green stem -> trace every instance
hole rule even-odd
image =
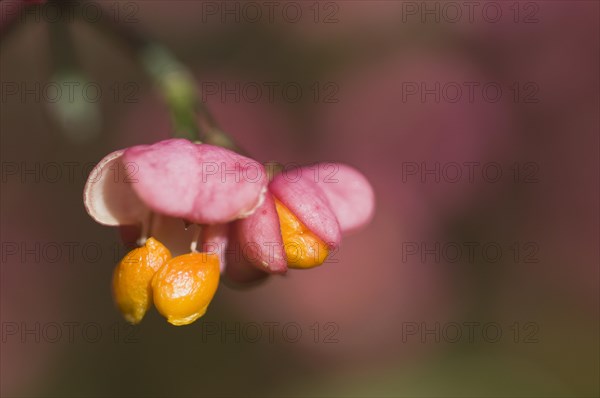
[[[204,137],[197,122],[199,105],[194,79],[184,66],[178,62],[166,48],[156,44],[146,44],[139,53],[139,57],[145,70],[149,74],[159,90],[169,109],[174,127],[176,137],[185,138],[193,141],[197,140],[204,141]]]
[[[158,88],[169,110],[174,130],[174,136],[225,147],[240,152],[240,150],[229,136],[221,130],[207,108],[200,100],[199,86],[190,71],[166,48],[156,42],[146,39],[130,28],[118,23],[114,19],[104,16],[100,23],[92,24],[103,32],[125,46],[141,64],[143,68]]]

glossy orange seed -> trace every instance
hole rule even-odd
[[[220,275],[219,257],[214,253],[190,253],[173,258],[167,262],[155,275],[152,281],[153,294],[155,306],[162,315],[166,317],[168,322],[176,326],[189,324],[204,315],[217,289]]]
[[[329,247],[302,223],[298,219],[286,206],[282,204],[279,200],[275,199],[276,210],[278,214],[285,252],[287,257],[288,267],[293,268],[311,268],[323,264],[329,253]]]
[[[171,254],[169,250],[157,240],[151,237],[146,242],[143,246],[130,251],[121,261],[114,270],[112,283],[113,287],[113,295],[116,303],[126,320],[135,325],[141,321],[152,302],[151,282],[154,275],[167,261],[171,259]]]

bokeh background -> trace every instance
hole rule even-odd
[[[52,2],[0,1],[1,144],[2,170],[1,211],[1,396],[241,396],[449,396],[590,397],[599,395],[599,3],[592,1],[476,2],[327,1],[319,2],[122,1],[77,2],[63,9]],[[139,60],[139,39],[164,46],[188,69],[216,121],[243,149],[260,161],[296,162],[341,161],[357,167],[372,181],[377,199],[376,215],[369,227],[346,238],[335,260],[308,272],[292,271],[253,288],[236,290],[222,284],[206,316],[189,327],[171,327],[153,309],[137,328],[126,326],[112,302],[110,288],[111,271],[125,251],[116,230],[95,224],[83,209],[82,190],[89,169],[106,154],[118,148],[170,138],[173,130],[166,101]],[[101,90],[68,97],[69,81]],[[276,88],[270,97],[265,81]]]

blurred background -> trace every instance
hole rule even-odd
[[[0,1],[1,149],[2,175],[1,206],[1,394],[6,397],[29,396],[213,396],[578,397],[599,396],[599,3],[594,1],[471,2],[353,1],[240,2],[236,1],[150,1],[52,2]],[[345,238],[340,250],[324,266],[305,272],[293,270],[253,288],[236,290],[222,284],[205,317],[190,326],[173,328],[153,309],[138,327],[127,326],[113,303],[109,283],[114,266],[126,252],[116,229],[96,224],[85,212],[81,194],[89,171],[106,153],[132,145],[155,142],[174,135],[170,112],[179,95],[191,88],[199,90],[201,100],[224,130],[256,160],[303,164],[318,161],[340,161],[360,169],[373,184],[377,200],[376,216],[367,228]],[[156,70],[162,59],[183,85],[171,88]]]

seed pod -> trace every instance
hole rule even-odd
[[[154,275],[164,264],[171,259],[171,254],[169,250],[157,240],[153,238],[149,238],[144,245],[129,252],[116,267],[113,276],[113,295],[116,303],[127,321],[133,324],[137,324],[142,320],[152,301],[151,282]]]
[[[168,322],[174,325],[187,325],[204,315],[217,289],[220,276],[219,258],[217,254],[209,253],[190,253],[173,258],[167,262],[155,275],[152,281],[153,294],[155,306],[162,315],[166,317]]]

